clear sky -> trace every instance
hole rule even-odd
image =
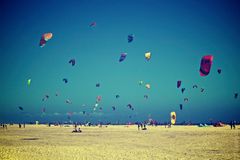
[[[240,93],[240,9],[240,1],[224,0],[175,0],[123,0],[119,1],[111,0],[81,0],[77,1],[49,0],[21,1],[15,0],[1,0],[0,9],[1,22],[0,29],[1,38],[0,49],[1,62],[0,75],[1,89],[0,102],[0,121],[4,122],[51,121],[67,121],[66,112],[74,112],[70,120],[77,121],[109,121],[114,122],[141,121],[151,118],[161,122],[169,121],[169,113],[174,110],[177,115],[177,122],[187,121],[198,122],[208,122],[210,118],[215,121],[229,121],[233,119],[240,121],[240,97],[234,99],[234,92]],[[214,56],[213,62],[210,74],[204,78],[200,76],[199,71],[201,57],[209,54]],[[53,37],[43,48],[39,47],[41,35],[48,32],[53,32]],[[187,89],[183,94],[176,86],[177,80],[182,80],[182,86]],[[96,111],[92,111],[98,95],[103,96]],[[127,56],[124,62],[118,62],[121,52],[126,52]],[[134,42],[128,43],[127,38],[128,34],[134,34]],[[150,50],[152,57],[148,62],[145,58],[144,54]],[[76,65],[72,66],[67,62],[74,57]],[[41,101],[45,94],[49,95],[48,101]],[[134,111],[127,108],[127,104],[134,106]],[[146,83],[151,84],[151,89],[144,88]],[[92,21],[98,24],[94,27],[89,26]],[[62,81],[63,77],[68,79],[67,85]],[[72,100],[72,104],[66,104],[66,99]],[[27,81],[31,77],[31,85],[27,86]],[[222,74],[217,73],[218,68],[222,68]],[[137,83],[141,80],[145,83],[141,86]],[[183,110],[179,110],[179,104],[183,104]],[[197,89],[191,88],[195,84],[199,85]],[[42,113],[42,108],[46,108],[46,113]],[[205,88],[204,92],[200,92],[200,88]],[[115,111],[111,110],[113,106],[117,107]],[[19,110],[18,106],[23,107],[23,111]],[[182,100],[187,97],[188,103]],[[100,83],[100,87],[96,87],[96,83]],[[148,95],[149,99],[145,99],[144,95]],[[116,99],[117,93],[121,97]],[[85,116],[81,111],[86,111]],[[59,95],[55,96],[56,91]]]

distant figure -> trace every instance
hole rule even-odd
[[[140,126],[142,130],[143,128],[143,124],[141,122]]]
[[[138,122],[138,130],[140,130],[140,124]]]
[[[21,124],[19,122],[19,128],[21,128]]]
[[[25,122],[23,125],[24,129],[25,127]]]
[[[233,121],[233,129],[235,129],[236,121]]]
[[[147,130],[145,122],[142,129],[143,130]]]
[[[83,132],[80,130],[80,126],[78,129],[78,132]]]
[[[231,121],[230,124],[231,130],[233,127],[233,121]]]
[[[169,128],[171,128],[171,124],[169,122],[168,127]]]

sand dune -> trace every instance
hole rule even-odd
[[[228,126],[220,128],[211,127],[201,128],[194,126],[174,126],[171,128],[164,128],[163,126],[153,127],[148,127],[148,131],[138,131],[136,126],[110,126],[101,128],[97,127],[81,127],[83,133],[71,133],[74,127],[61,127],[57,126],[49,127],[45,125],[28,125],[24,128],[19,129],[17,125],[8,126],[8,131],[0,129],[0,159],[23,160],[29,159],[34,160],[46,159],[47,160],[69,159],[73,160],[77,159],[90,160],[125,160],[129,159],[138,160],[177,159],[181,160],[185,159],[189,160],[202,159],[220,160],[227,159],[227,160],[240,159],[240,125],[235,130],[231,130]]]

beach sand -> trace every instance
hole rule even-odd
[[[99,128],[100,127],[81,127],[82,133],[71,133],[73,126],[67,127],[53,126],[49,127],[45,125],[26,125],[26,128],[20,128],[17,125],[9,126],[7,130],[0,129],[0,159],[23,160],[31,159],[32,160],[55,160],[62,159],[66,160],[70,159],[73,160],[77,159],[90,160],[128,160],[141,160],[182,159],[190,160],[194,159],[209,160],[240,160],[240,125],[235,130],[231,130],[229,126],[216,128],[214,127],[204,127],[200,128],[196,126],[174,126],[171,128],[166,128],[163,126],[153,127],[155,126],[148,126],[148,130],[144,131],[142,130],[138,131],[136,125],[132,126],[111,126]]]

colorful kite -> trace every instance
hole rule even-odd
[[[121,53],[121,55],[119,59],[119,63],[120,62],[124,61],[127,55],[127,53]]]
[[[171,112],[170,115],[171,123],[173,126],[176,122],[176,113],[175,112]]]
[[[211,67],[213,60],[213,56],[211,55],[206,55],[208,56],[203,56],[201,60],[200,68],[199,72],[200,70],[200,76],[206,76],[210,73]]]
[[[151,57],[151,53],[150,52],[146,52],[145,55],[146,60],[148,60],[149,61]]]
[[[52,33],[47,33],[43,34],[40,40],[39,46],[42,47],[44,47],[47,41],[51,39],[53,35]]]
[[[177,87],[178,89],[181,85],[181,80],[178,80],[177,83]]]

